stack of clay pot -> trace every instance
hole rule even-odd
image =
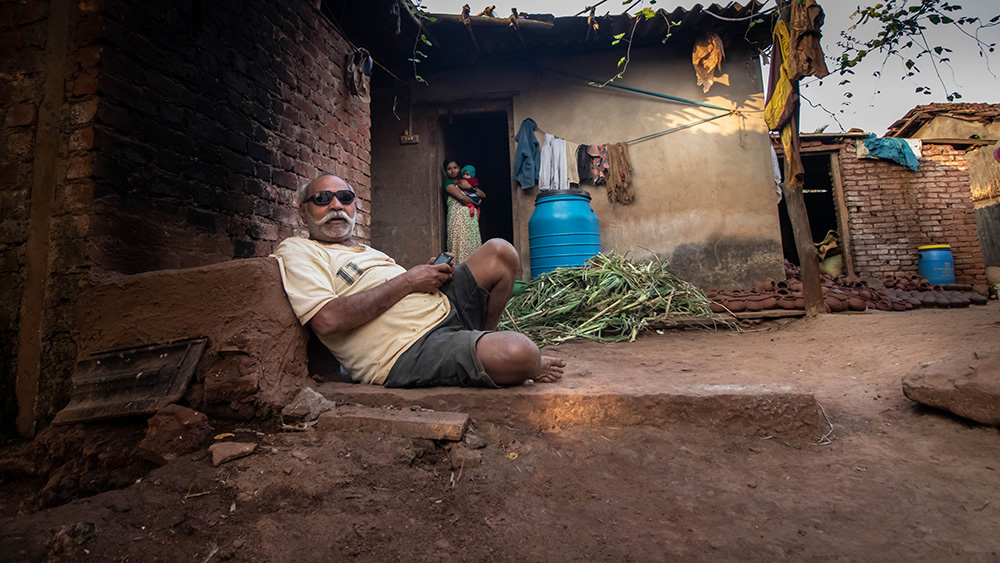
[[[954,284],[932,285],[926,280],[917,275],[909,276],[884,276],[881,280],[885,287],[885,293],[899,298],[914,299],[920,301],[923,307],[954,308],[967,307],[971,304],[976,305],[985,305],[988,301],[987,297],[973,290],[973,286],[968,284]]]
[[[871,282],[882,287],[869,287],[869,283],[863,280],[852,281],[844,278],[821,274],[821,281],[824,303],[827,312],[878,310],[883,311],[904,311],[922,307],[962,307],[971,304],[986,304],[986,297],[972,291],[972,287],[959,284],[951,284],[944,286],[932,286],[925,280],[916,275],[907,277],[889,276]],[[805,305],[799,268],[786,261],[786,280],[779,281],[769,278],[755,284],[752,290],[715,290],[706,292],[712,311],[717,313],[728,312],[736,313],[780,309],[804,309]]]

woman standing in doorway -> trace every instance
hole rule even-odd
[[[454,255],[455,264],[463,262],[482,245],[479,227],[478,213],[470,213],[469,205],[478,206],[486,195],[478,188],[473,188],[469,182],[461,178],[461,170],[458,162],[452,159],[446,159],[443,164],[444,176],[442,187],[447,196],[447,250]],[[474,200],[467,192],[474,193],[478,200]]]

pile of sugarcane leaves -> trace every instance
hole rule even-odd
[[[632,262],[622,254],[597,254],[581,267],[559,268],[532,279],[508,304],[500,324],[500,330],[514,330],[525,334],[540,346],[578,338],[607,342],[634,341],[641,331],[658,326],[669,326],[671,319],[683,318],[687,324],[700,324],[705,327],[734,326],[711,313],[708,300],[698,288],[672,275],[668,270],[666,261]]]

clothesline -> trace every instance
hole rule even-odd
[[[634,144],[643,141],[695,126],[724,117],[732,115],[741,115],[737,110],[731,110],[724,114],[721,114],[698,120],[687,124],[677,126],[661,131],[626,141],[625,144]],[[537,126],[535,130],[543,134],[549,133]],[[555,137],[563,138],[558,135],[553,134]],[[584,144],[582,143],[573,143],[576,144]]]

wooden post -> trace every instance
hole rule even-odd
[[[818,254],[813,240],[807,211],[802,192],[802,184],[792,175],[791,168],[792,155],[785,153],[785,180],[783,192],[792,228],[800,264],[800,272],[803,288],[806,315],[812,317],[825,312],[818,262]],[[786,24],[790,24],[790,4],[786,1],[780,3],[780,17]],[[797,106],[788,126],[797,130],[799,126]],[[792,79],[793,88],[798,91],[798,81]]]

